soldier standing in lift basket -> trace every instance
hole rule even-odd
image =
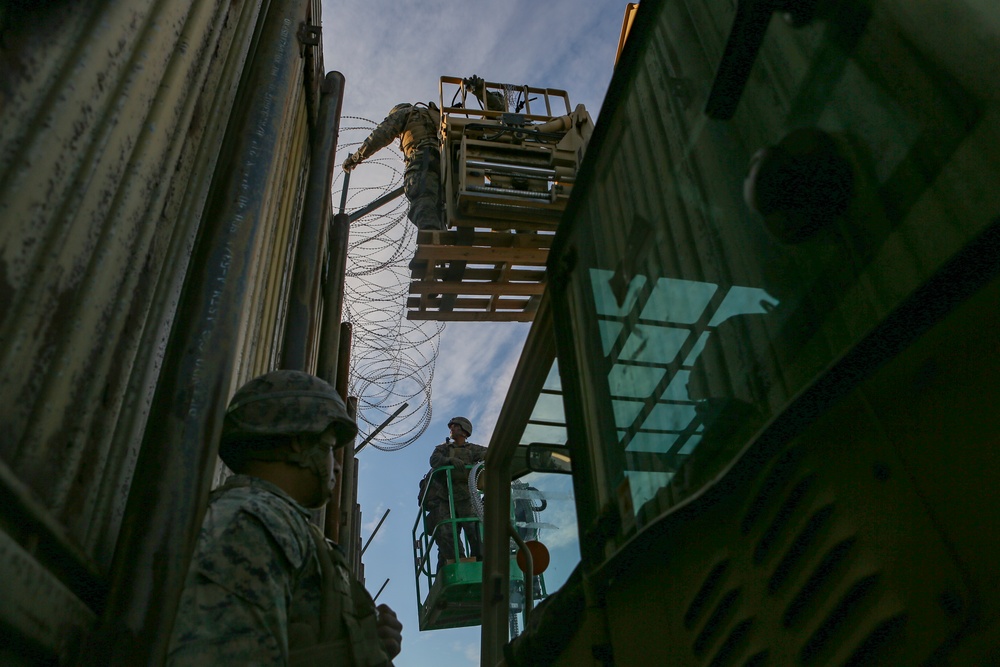
[[[451,474],[455,513],[454,517],[450,514],[445,477],[440,473],[433,477],[425,505],[428,515],[428,527],[438,526],[434,536],[439,551],[438,570],[445,562],[453,560],[456,556],[455,536],[460,536],[464,532],[470,546],[470,555],[478,559],[482,558],[479,521],[461,521],[456,524],[456,530],[453,534],[452,525],[440,523],[451,518],[478,518],[470,498],[468,467],[484,460],[488,448],[466,441],[472,432],[472,423],[464,417],[455,417],[448,424],[451,435],[443,444],[437,446],[430,457],[430,465],[432,469],[450,465],[454,467]],[[461,558],[465,556],[460,539],[457,556]]]

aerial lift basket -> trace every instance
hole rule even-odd
[[[457,77],[442,77],[440,82],[446,231],[419,231],[407,305],[409,319],[448,321],[531,321],[544,289],[546,259],[594,125],[583,104],[572,109],[566,91],[479,81],[475,87]],[[504,101],[490,105],[480,102],[491,98]]]

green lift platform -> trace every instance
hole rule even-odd
[[[430,472],[426,478],[428,482],[420,495],[420,509],[413,528],[414,562],[419,624],[419,631],[475,626],[481,624],[482,567],[483,563],[470,556],[462,557],[473,552],[461,529],[464,525],[473,524],[482,542],[482,522],[478,516],[456,516],[451,472],[455,466],[443,466]],[[440,521],[438,525],[430,525],[426,507],[426,489],[430,487],[432,479],[442,479],[446,484],[448,493],[449,517]],[[436,566],[436,547],[433,536],[439,525],[452,532],[454,552],[444,559],[444,563],[439,570]],[[517,591],[524,588],[524,575],[517,563],[516,551],[512,549],[510,560],[510,573],[512,597],[512,616],[519,612]],[[534,584],[535,600],[546,595],[543,576],[537,575]],[[512,501],[511,520],[515,520],[515,507]]]

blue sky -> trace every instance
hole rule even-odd
[[[478,75],[490,81],[566,89],[573,105],[583,103],[596,121],[611,75],[626,3],[615,0],[512,0],[496,4],[473,0],[370,0],[362,2],[323,2],[324,60],[327,69],[341,71],[346,78],[343,115],[378,122],[397,102],[437,101],[439,77]],[[386,509],[392,511],[364,556],[367,587],[374,593],[388,577],[390,581],[379,599],[395,609],[404,625],[403,651],[395,661],[397,667],[479,665],[479,627],[418,633],[411,532],[416,516],[417,483],[427,469],[430,451],[446,437],[448,419],[458,415],[469,417],[476,427],[471,441],[487,445],[529,325],[525,324],[449,323],[437,340],[439,356],[433,370],[431,422],[423,437],[401,450],[386,452],[368,446],[359,456],[359,493],[365,542]],[[560,582],[579,558],[572,519],[569,478],[560,478],[545,489],[551,502],[541,521],[565,525],[547,539],[554,552],[551,581]],[[350,142],[358,142],[367,134],[365,122],[345,119],[341,128],[362,128],[342,131],[339,163],[347,156]],[[352,174],[352,189],[365,178],[385,184],[385,172],[366,164]],[[342,173],[338,168],[334,189],[335,202],[339,202]],[[407,235],[405,220],[389,233]],[[352,200],[354,207],[365,204],[363,193]],[[358,290],[349,290],[348,299],[362,299]]]

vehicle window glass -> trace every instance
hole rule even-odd
[[[514,509],[514,525],[524,540],[539,540],[548,550],[550,561],[547,568],[535,583],[535,603],[559,589],[580,562],[580,554],[572,480],[570,475],[531,473],[512,483],[511,497]],[[523,629],[523,593],[516,584],[511,591],[512,613],[519,615],[517,628]]]
[[[732,23],[735,3],[672,0],[657,5],[656,27],[642,47],[627,87],[601,120],[610,126],[593,154],[592,186],[580,190],[570,209],[570,232],[558,240],[557,249],[572,249],[572,272],[556,302],[556,339],[572,348],[582,439],[573,453],[588,452],[587,484],[594,486],[595,513],[614,508],[622,518],[618,542],[713,482],[761,428],[865,336],[998,214],[970,205],[969,193],[995,190],[997,168],[988,158],[996,135],[983,110],[992,91],[962,70],[979,61],[954,35],[922,29],[911,13],[927,11],[891,1],[850,3],[799,28],[773,16],[746,86],[729,119],[711,118],[704,112]],[[581,525],[597,525],[596,517],[582,517]]]
[[[576,506],[573,488],[573,479],[570,475],[533,472],[513,481],[511,492],[515,526],[524,540],[539,540],[549,551],[550,564],[535,585],[538,600],[558,590],[580,562]],[[565,445],[567,441],[561,382],[557,362],[553,362],[519,442],[522,446],[537,442],[555,445]],[[511,635],[523,629],[523,590],[519,591],[516,582],[511,592]]]

